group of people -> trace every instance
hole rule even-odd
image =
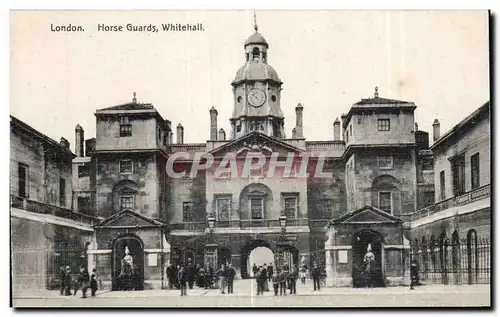
[[[302,284],[305,285],[308,268],[304,261],[300,266],[300,268],[294,265],[291,269],[288,264],[284,264],[281,268],[274,269],[272,262],[268,265],[265,264],[258,267],[254,262],[252,269],[253,275],[256,280],[257,288],[257,295],[263,295],[263,293],[269,291],[269,282],[272,283],[275,296],[281,295],[282,296],[286,296],[288,290],[290,294],[296,294],[296,289],[297,279],[300,279]],[[314,291],[320,290],[321,271],[316,261],[314,263],[311,272],[311,276],[313,280],[314,287]]]
[[[221,264],[221,267],[215,273],[211,266],[207,264],[203,266],[199,264],[195,266],[189,258],[187,265],[181,264],[176,265],[171,264],[167,266],[166,273],[168,281],[168,285],[169,289],[181,289],[181,296],[187,295],[187,289],[193,289],[194,285],[195,285],[201,288],[209,289],[216,288],[217,282],[219,283],[219,288],[222,294],[225,294],[225,290],[227,287],[227,292],[232,295],[233,291],[233,284],[236,272],[232,265],[233,264]]]
[[[78,290],[82,290],[82,298],[86,298],[89,286],[91,290],[91,296],[95,296],[98,288],[98,282],[99,278],[95,269],[92,270],[92,274],[90,275],[85,267],[80,266],[79,272],[77,277],[74,281],[70,266],[61,266],[59,270],[60,288],[60,295],[69,296],[76,296]],[[71,293],[71,289],[73,289],[73,293]]]

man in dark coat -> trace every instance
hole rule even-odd
[[[220,283],[219,287],[221,294],[225,294],[224,290],[226,286],[226,283],[228,275],[228,269],[225,264],[221,264],[221,268],[216,273],[219,278],[219,283]]]
[[[289,274],[288,281],[290,290],[290,294],[296,294],[296,284],[298,277],[298,270],[297,266],[294,266]]]
[[[318,290],[319,292],[320,288],[321,271],[320,268],[319,269],[317,262],[314,262],[313,267],[311,271],[311,273],[313,280],[314,287],[314,291]]]
[[[60,295],[64,295],[65,286],[66,272],[64,266],[61,266],[59,270],[60,289]]]
[[[188,280],[189,289],[193,289],[194,281],[195,283],[196,273],[196,268],[193,263],[189,260],[187,268]]]
[[[257,295],[263,295],[265,288],[265,283],[267,280],[267,273],[261,265],[258,270],[256,274],[257,288]]]
[[[410,269],[410,280],[411,278],[410,290],[414,290],[414,286],[419,284],[418,267],[417,262],[414,258],[411,262]]]
[[[274,274],[274,270],[273,265],[271,262],[268,267],[267,274],[268,272],[268,278],[271,283],[272,279],[272,278]]]
[[[66,266],[65,279],[65,296],[69,296],[72,295],[71,290],[71,289],[73,285],[73,280],[71,274],[71,270],[69,266]]]
[[[181,292],[181,296],[186,296],[187,294],[187,289],[186,291],[187,285],[187,269],[185,266],[181,265],[179,270],[178,273],[178,277],[177,277]]]
[[[95,297],[96,293],[96,291],[98,288],[97,273],[95,268],[94,268],[91,275],[90,280],[91,296],[94,297]]]
[[[256,266],[255,262],[252,267],[253,277],[256,278],[257,276],[258,270],[260,269]]]
[[[233,294],[233,290],[234,280],[236,273],[236,272],[232,264],[230,262],[228,269],[227,278],[228,290],[228,294]]]
[[[87,269],[82,266],[81,268],[80,266],[80,272],[78,278],[78,284],[82,291],[82,298],[86,298],[87,296],[86,297],[87,290],[89,286],[90,277],[88,272]],[[76,291],[75,294],[76,296]]]

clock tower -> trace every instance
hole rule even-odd
[[[282,82],[279,78],[276,71],[268,63],[268,50],[269,46],[266,40],[258,31],[257,23],[254,25],[255,32],[244,42],[245,58],[246,62],[237,72],[235,78],[231,84],[233,88],[234,108],[232,116],[230,120],[232,131],[232,138],[237,138],[253,131],[258,131],[272,137],[281,138],[285,138],[284,131],[284,118],[283,113],[280,107],[280,99]]]

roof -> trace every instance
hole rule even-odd
[[[141,227],[150,226],[154,227],[158,227],[165,226],[165,223],[145,216],[136,212],[129,210],[123,210],[123,211],[116,213],[109,217],[99,222],[95,227],[126,227],[132,224]]]
[[[30,133],[42,141],[53,147],[58,149],[59,150],[63,153],[72,156],[73,158],[77,156],[71,152],[71,150],[63,146],[58,142],[54,140],[46,135],[38,131],[22,121],[11,115],[10,117],[11,119],[11,127],[15,126],[24,130]]]
[[[358,209],[351,211],[332,220],[330,224],[350,223],[369,222],[373,223],[378,222],[387,222],[400,223],[404,221],[402,219],[373,206],[366,205]]]
[[[208,152],[212,154],[228,149],[239,143],[244,144],[247,139],[251,144],[247,145],[251,147],[255,143],[261,143],[259,139],[263,141],[268,142],[271,144],[278,145],[289,150],[296,152],[303,152],[303,150],[280,140],[266,135],[260,132],[256,131],[252,131],[252,132],[230,141],[221,146],[214,149]]]
[[[283,83],[282,82],[274,68],[261,60],[257,59],[258,60],[252,60],[248,62],[237,71],[235,78],[232,83],[234,85],[242,81],[249,80],[271,80],[279,83]]]
[[[373,97],[375,98],[371,98],[363,99],[353,105],[379,105],[383,104],[384,105],[395,104],[408,105],[412,105],[413,103],[412,102],[404,101],[393,99],[378,97]]]
[[[489,114],[490,110],[490,101],[488,101],[461,121],[450,130],[433,143],[429,150],[433,150],[443,144],[448,140],[455,136],[461,135],[464,130],[471,125],[475,124],[478,119],[487,114]]]
[[[247,45],[254,44],[261,44],[266,46],[267,47],[269,46],[267,42],[261,33],[260,33],[256,31],[253,34],[248,37],[244,44],[245,48]]]
[[[152,104],[148,103],[142,103],[130,102],[128,103],[122,104],[105,108],[103,108],[96,111],[99,112],[109,110],[155,110],[154,106]]]

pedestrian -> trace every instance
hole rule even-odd
[[[314,262],[311,274],[313,279],[314,289],[313,291],[320,290],[320,283],[321,271],[319,267],[318,266],[317,262]]]
[[[97,272],[95,268],[94,268],[91,275],[90,280],[91,296],[94,297],[95,297],[97,289],[98,289]]]
[[[274,296],[278,296],[278,293],[280,282],[278,273],[280,272],[277,271],[273,273],[272,280],[274,292]]]
[[[272,278],[274,274],[273,270],[274,271],[273,265],[274,264],[270,263],[269,264],[267,272],[268,270],[268,276],[269,282],[272,282]]]
[[[72,296],[71,289],[73,285],[73,282],[71,274],[71,270],[69,266],[66,266],[65,279],[65,296]]]
[[[305,285],[306,281],[307,273],[308,268],[305,262],[306,261],[303,261],[300,267],[300,277],[302,285]]]
[[[174,272],[174,268],[172,263],[171,263],[167,266],[166,270],[166,274],[168,282],[168,287],[169,289],[173,289],[174,285],[174,275],[173,277]]]
[[[259,269],[256,265],[255,262],[252,267],[253,277],[255,278],[257,277],[257,273]]]
[[[411,262],[410,269],[410,277],[411,281],[410,286],[410,290],[414,290],[414,286],[417,285],[418,285],[419,281],[418,270],[418,265],[416,260],[414,258]]]
[[[287,273],[283,270],[282,270],[279,275],[279,283],[280,295],[286,296],[286,289]]]
[[[187,289],[186,291],[187,285],[187,270],[185,266],[179,266],[180,268],[178,272],[177,280],[178,280],[180,291],[181,289],[181,296],[186,296],[187,294]]]
[[[61,266],[59,270],[59,274],[60,288],[60,294],[61,296],[64,295],[65,285],[66,271],[64,267],[65,266]]]
[[[265,284],[267,281],[267,273],[261,265],[257,273],[257,288],[258,294],[256,295],[263,295],[265,288]]]
[[[233,294],[234,288],[233,289],[234,283],[234,278],[236,275],[236,271],[234,268],[232,263],[229,263],[228,271],[227,276],[227,293],[229,294]]]
[[[188,283],[189,289],[193,289],[194,282],[196,277],[196,268],[192,262],[191,259],[188,259],[188,266],[187,270],[188,276]]]
[[[263,282],[264,291],[267,292],[269,291],[268,274],[267,266],[268,265],[264,264],[262,274],[263,274],[265,278]]]
[[[88,272],[87,269],[82,266],[80,268],[80,273],[78,277],[78,282],[79,286],[82,291],[82,298],[86,298],[87,296],[86,297],[87,290],[89,286],[90,277]]]
[[[296,294],[296,284],[298,276],[298,270],[297,266],[294,266],[289,274],[288,283],[289,281],[290,289],[290,294]]]
[[[221,264],[221,268],[217,271],[217,275],[219,278],[219,283],[220,283],[219,287],[221,294],[225,294],[224,290],[226,285],[226,282],[228,274],[228,270],[225,264]]]

